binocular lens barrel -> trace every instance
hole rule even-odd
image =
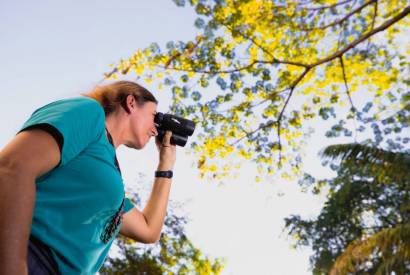
[[[172,134],[171,138],[170,143],[176,145],[183,147],[186,145],[188,138],[187,136],[183,136],[173,133]],[[165,130],[161,130],[161,128],[158,132],[158,137],[161,143],[165,135]]]
[[[186,145],[188,137],[192,135],[195,129],[195,124],[193,121],[186,119],[170,114],[165,114],[158,112],[155,116],[154,121],[157,125],[158,137],[161,142],[167,130],[172,131],[171,144],[178,145],[182,147]]]

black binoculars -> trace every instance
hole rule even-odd
[[[188,137],[192,135],[195,129],[195,124],[193,121],[186,119],[170,114],[164,114],[160,112],[157,112],[154,119],[158,133],[157,137],[161,143],[167,130],[172,131],[172,136],[170,140],[171,144],[177,145],[183,147],[186,145]]]

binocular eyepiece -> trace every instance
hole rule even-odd
[[[172,132],[172,136],[170,140],[171,144],[177,145],[183,147],[186,145],[188,137],[192,135],[195,129],[195,124],[193,121],[186,119],[170,114],[164,114],[160,112],[157,112],[154,119],[158,133],[158,139],[162,142],[166,131],[168,130]]]

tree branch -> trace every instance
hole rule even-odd
[[[359,12],[367,6],[373,3],[374,2],[376,2],[376,0],[370,0],[370,1],[365,3],[349,13],[342,18],[326,25],[313,28],[305,29],[302,30],[307,31],[311,31],[316,29],[320,29],[323,30],[333,26],[342,24],[342,23],[348,19],[353,15]]]
[[[247,108],[246,106],[246,110],[249,110],[259,106],[267,102],[267,101],[272,100],[272,97],[281,93],[288,91],[291,88],[284,88],[284,89],[277,91],[275,91],[271,92],[271,94],[268,98],[264,99],[259,102],[254,104],[255,105],[250,104]],[[222,113],[225,113],[231,110],[231,108],[228,109],[219,111]],[[237,104],[236,106],[238,106]]]
[[[378,1],[376,0],[374,3],[374,12],[372,20],[371,29],[372,30],[374,29],[376,17],[377,17],[378,9]]]
[[[343,77],[346,93],[350,102],[351,106],[351,111],[352,111],[354,116],[353,117],[354,126],[355,134],[354,140],[356,141],[357,139],[357,134],[356,115],[356,110],[357,110],[354,105],[353,102],[349,89],[347,81],[346,73],[345,72],[345,68],[343,60],[343,56],[340,56],[339,59],[341,65]]]
[[[342,1],[338,3],[336,3],[332,5],[327,6],[323,6],[312,8],[306,8],[306,10],[317,11],[317,10],[328,9],[334,8],[334,7],[348,3],[354,0],[344,0],[346,1]]]
[[[408,6],[400,13],[394,17],[389,20],[385,21],[383,24],[376,28],[363,35],[342,49],[334,53],[329,56],[319,60],[312,64],[308,64],[297,62],[284,60],[280,60],[275,58],[269,61],[263,60],[256,60],[245,66],[235,69],[217,71],[205,70],[184,69],[175,67],[168,68],[170,69],[180,71],[188,71],[197,73],[210,74],[231,73],[240,71],[245,70],[250,68],[256,64],[284,64],[297,66],[307,68],[312,68],[328,62],[343,55],[344,53],[348,51],[375,34],[384,30],[403,18],[410,13],[410,6]],[[158,67],[164,68],[164,67],[158,64]],[[376,1],[373,0],[367,3]]]
[[[353,103],[350,93],[349,88],[347,83],[347,79],[345,71],[345,68],[343,60],[343,56],[340,56],[339,59],[341,65],[343,77],[345,87],[347,96],[348,96],[351,106],[352,109],[355,113],[356,109]]]
[[[292,65],[294,66],[307,68],[310,67],[309,65],[304,63],[291,61],[284,60],[280,60],[275,58],[270,61],[258,61],[258,63],[276,64],[281,64]]]
[[[118,70],[116,66],[111,72],[107,73],[104,74],[104,79],[110,78],[114,73],[118,72]]]
[[[375,23],[377,15],[378,9],[378,1],[375,1],[374,4],[374,12],[373,16],[370,30],[373,30],[374,28]],[[366,47],[366,51],[368,51],[370,44],[370,40],[371,40],[369,37],[368,43]]]
[[[345,25],[346,21],[341,24],[341,26],[340,31],[337,43],[337,45],[336,49],[338,50],[340,49],[340,45],[342,41],[342,35],[345,29]],[[351,7],[352,8],[356,5],[357,1],[358,0],[354,0],[354,1]]]
[[[208,74],[228,74],[241,71],[246,70],[257,64],[271,64],[269,65],[278,64],[283,64],[290,65],[307,68],[309,65],[303,63],[290,61],[282,60],[280,60],[275,58],[269,61],[263,60],[255,60],[249,64],[242,67],[240,67],[236,69],[220,70],[218,71],[206,70],[184,69],[176,67],[165,68],[165,67],[161,65],[156,66],[165,69],[169,69],[177,71],[193,72],[197,73]]]
[[[265,128],[271,127],[275,124],[279,125],[278,126],[277,131],[278,135],[279,151],[279,158],[278,165],[281,166],[281,161],[282,157],[281,153],[282,149],[280,127],[284,112],[291,98],[296,87],[310,70],[310,68],[306,68],[304,72],[291,84],[290,88],[290,92],[285,101],[285,103],[280,112],[276,121],[270,121],[266,123],[261,125],[256,129],[250,132],[246,132],[246,136],[243,137],[237,140],[233,143],[230,145],[233,146],[238,143],[243,139],[246,137],[250,137],[257,132]]]
[[[304,77],[310,70],[310,68],[307,68],[294,82],[291,86],[291,90],[280,113],[276,122],[277,124],[277,129],[279,148],[279,159],[278,164],[280,168],[282,164],[281,162],[282,158],[282,153],[281,134],[281,121],[285,110],[291,98],[296,87]]]
[[[228,74],[241,71],[246,70],[250,68],[256,64],[261,63],[263,63],[256,60],[249,64],[235,69],[219,70],[220,71],[205,70],[185,69],[180,68],[176,67],[169,67],[167,68],[161,65],[157,65],[157,67],[165,69],[168,69],[178,71],[191,72],[205,74]]]
[[[174,55],[175,56],[170,57],[170,59],[166,62],[165,67],[166,69],[170,64],[171,62],[175,60],[181,56],[185,55],[189,55],[193,53],[202,41],[203,39],[202,35],[192,47],[188,47],[188,44],[187,44],[182,52],[179,52]]]
[[[311,64],[307,66],[314,67],[330,61],[341,56],[346,52],[353,48],[373,35],[386,29],[403,18],[410,13],[410,6],[407,6],[403,11],[394,17],[389,20],[385,21],[383,24],[369,32],[363,35],[356,40],[351,43],[344,48],[327,57],[323,58],[312,64]]]
[[[256,41],[253,37],[248,36],[241,31],[238,31],[240,35],[241,35],[245,38],[249,40],[255,45],[272,58],[274,58],[273,54],[271,53],[261,45],[257,42]],[[225,24],[222,24],[227,28],[228,28],[231,33],[233,32],[233,28]]]

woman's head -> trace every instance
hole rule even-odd
[[[102,106],[107,117],[119,111],[120,107],[122,107],[129,114],[129,109],[127,105],[127,100],[128,95],[132,95],[134,98],[137,105],[141,107],[147,102],[151,102],[157,104],[158,102],[151,92],[146,89],[138,84],[130,81],[118,81],[106,85],[98,86],[91,91],[83,95],[94,99],[98,101]]]
[[[90,92],[83,95],[97,100],[103,108],[106,116],[106,120],[114,121],[115,126],[111,127],[110,131],[114,139],[116,144],[124,144],[129,147],[137,149],[143,148],[152,136],[157,135],[154,119],[158,102],[150,91],[135,83],[130,81],[118,81],[113,83],[97,87]]]

